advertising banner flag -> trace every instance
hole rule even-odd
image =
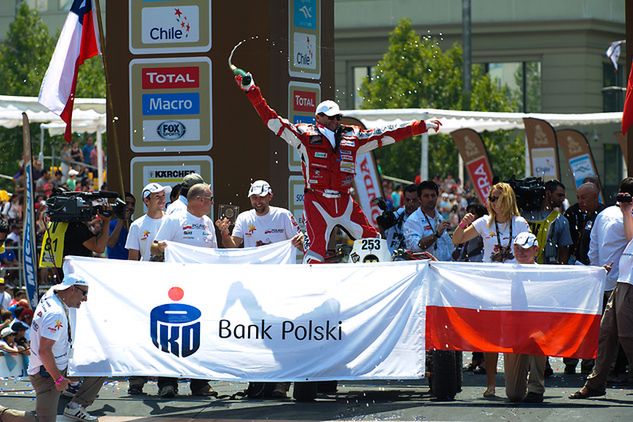
[[[584,134],[576,130],[569,129],[557,131],[557,136],[559,144],[564,153],[567,158],[570,168],[574,177],[576,189],[580,186],[585,178],[592,177],[599,180],[597,168],[588,142]]]
[[[474,129],[460,129],[450,133],[460,154],[466,166],[469,176],[473,182],[479,200],[482,204],[486,204],[488,196],[492,187],[493,175],[492,169],[484,143],[479,134]]]
[[[23,151],[25,182],[25,191],[24,208],[22,249],[23,257],[22,264],[25,282],[29,303],[34,310],[37,305],[38,301],[37,258],[37,252],[35,240],[35,228],[34,187],[33,172],[32,149],[28,116],[23,112]]]
[[[547,121],[533,118],[523,118],[525,128],[532,176],[541,177],[545,181],[556,179],[560,181],[560,173],[556,133],[553,128]]]
[[[358,201],[361,208],[369,221],[374,227],[378,227],[377,217],[381,215],[382,211],[373,200],[383,196],[382,185],[382,178],[378,170],[374,157],[374,153],[370,151],[366,153],[359,153],[356,158],[356,173],[354,177],[354,186]],[[341,122],[346,125],[353,125],[365,130],[366,126],[358,119],[349,117],[344,117]]]
[[[292,245],[291,240],[271,244],[253,248],[222,249],[198,247],[175,242],[167,242],[168,245],[165,251],[165,262],[184,263],[231,264],[296,264],[297,248]]]
[[[596,358],[603,292],[606,272],[602,267],[543,265],[444,263],[436,262],[431,264],[428,276],[429,295],[427,304],[426,333],[427,348],[524,354],[584,358]]]
[[[73,357],[70,362],[69,373],[74,376],[124,376],[137,375],[239,381],[296,381],[386,379],[418,379],[424,376],[425,362],[423,281],[428,267],[425,262],[375,264],[291,265],[221,265],[118,261],[114,266],[110,260],[69,256],[64,265],[64,272],[87,281],[90,287],[90,298],[77,312]]]

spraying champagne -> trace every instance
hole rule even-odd
[[[234,46],[229,56],[228,61],[229,66],[231,70],[235,76],[242,76],[242,86],[247,86],[251,84],[252,78],[251,74],[239,68],[232,64],[232,59],[233,55],[236,50],[241,44],[246,41],[241,41],[236,45]]]

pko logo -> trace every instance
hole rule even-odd
[[[198,351],[200,344],[200,321],[201,311],[193,306],[177,303],[170,303],[155,307],[150,314],[150,325],[151,337],[154,345],[163,352],[172,354],[178,357],[187,357]],[[175,302],[180,301],[184,295],[184,291],[179,287],[172,287],[168,293],[169,298]]]

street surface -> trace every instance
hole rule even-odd
[[[160,418],[165,421],[208,420],[383,420],[391,421],[408,420],[449,420],[480,421],[493,419],[519,421],[629,421],[633,420],[633,385],[609,386],[606,397],[584,400],[568,400],[567,396],[581,386],[584,379],[583,375],[562,375],[562,359],[552,359],[555,375],[546,380],[545,402],[541,404],[513,404],[505,400],[502,376],[498,376],[497,399],[483,399],[485,376],[464,372],[464,389],[453,402],[437,402],[429,395],[426,380],[410,381],[340,382],[337,395],[324,396],[313,403],[296,403],[292,400],[254,400],[223,398],[191,398],[187,382],[179,385],[180,395],[174,399],[164,400],[157,397],[156,382],[150,382],[145,387],[146,396],[127,396],[127,381],[109,381],[101,391],[99,398],[88,410],[102,421],[145,420]],[[2,379],[0,383],[0,405],[27,410],[34,410],[34,394],[27,379],[12,380]],[[212,386],[221,396],[230,396],[246,388],[246,383],[212,382]],[[61,407],[68,399],[62,399]],[[60,416],[58,420],[67,420]]]

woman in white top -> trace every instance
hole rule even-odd
[[[498,183],[493,186],[489,195],[487,207],[489,215],[484,216],[475,220],[475,216],[470,213],[466,214],[454,232],[452,240],[456,246],[478,236],[482,237],[484,244],[484,251],[483,262],[512,263],[516,262],[513,252],[514,239],[519,233],[530,231],[527,221],[520,216],[514,192],[509,184],[503,183]],[[483,397],[491,397],[495,396],[496,378],[496,369],[498,358],[498,353],[484,353],[485,366],[487,379],[487,387]]]

